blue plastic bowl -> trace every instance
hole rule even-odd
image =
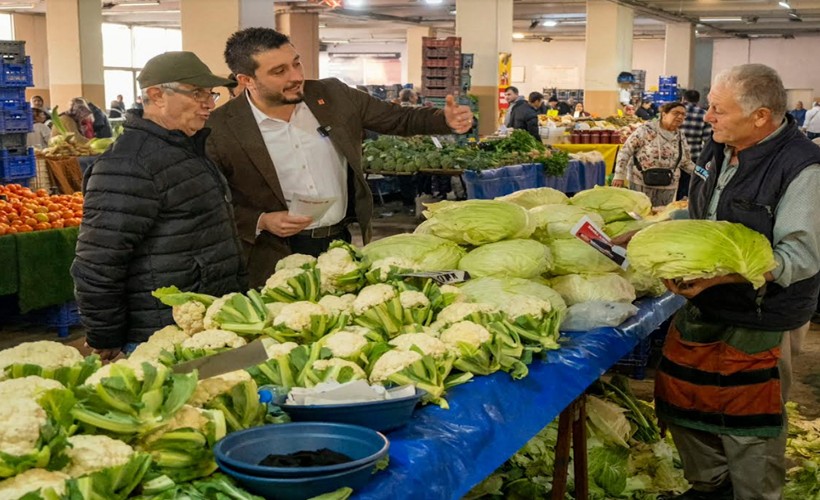
[[[408,423],[411,418],[416,405],[426,392],[417,388],[415,395],[396,399],[370,402],[332,405],[281,405],[280,407],[294,422],[331,422],[357,425],[384,432],[396,429]]]
[[[359,490],[369,481],[373,474],[374,463],[363,464],[355,468],[328,475],[294,478],[263,477],[242,473],[216,460],[223,472],[237,481],[242,487],[250,492],[270,500],[304,500],[345,487],[349,487],[355,490]]]
[[[270,478],[303,478],[333,474],[367,465],[372,465],[388,453],[389,443],[386,437],[380,433],[364,427],[345,424],[313,422],[298,423],[273,424],[232,433],[219,441],[214,448],[214,454],[219,464],[247,475]],[[309,467],[274,467],[262,466],[258,463],[270,454],[287,454],[307,450],[317,450],[325,448],[350,456],[354,461],[336,465]]]

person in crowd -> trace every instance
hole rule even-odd
[[[518,101],[514,101],[511,105],[508,111],[508,128],[525,130],[540,142],[538,115],[532,103],[525,99]],[[536,101],[539,97],[543,101],[543,95],[537,94]]]
[[[559,116],[570,114],[572,110],[569,105],[565,102],[559,101],[557,97],[553,95],[549,98],[548,103],[548,107],[553,110],[557,110]]]
[[[151,291],[173,285],[183,290],[219,296],[246,290],[244,266],[230,202],[230,191],[224,178],[205,154],[206,122],[218,96],[212,87],[232,85],[231,81],[217,76],[192,52],[167,52],[148,60],[137,78],[145,105],[144,111],[128,111],[122,136],[88,168],[83,183],[84,213],[71,272],[75,285],[75,296],[86,331],[86,343],[104,360],[112,359],[122,352],[128,353],[160,328],[173,323],[171,309],[152,297]]]
[[[107,116],[101,109],[91,102],[87,100],[87,105],[92,112],[93,118],[93,125],[94,137],[99,138],[111,138],[113,134],[110,123]]]
[[[803,101],[797,101],[795,108],[788,113],[794,118],[796,123],[798,127],[803,127],[807,111],[804,107]]]
[[[580,118],[589,117],[592,115],[591,114],[585,111],[583,103],[579,102],[575,104],[575,105],[573,113],[573,118]]]
[[[117,108],[120,112],[124,117],[124,115],[126,111],[126,106],[124,102],[124,96],[119,94],[116,96],[116,100],[112,102],[112,109]],[[116,106],[113,105],[113,102],[116,102]]]
[[[637,110],[635,114],[639,118],[646,120],[653,120],[656,116],[655,110],[653,109],[653,105],[652,101],[648,100],[643,100],[640,106]]]
[[[666,280],[668,289],[689,299],[670,326],[655,382],[655,407],[659,420],[669,427],[692,490],[677,498],[782,499],[786,467],[784,454],[788,427],[784,407],[789,392],[792,360],[815,312],[820,284],[820,199],[820,149],[800,132],[793,117],[787,114],[786,93],[780,76],[769,66],[745,63],[718,74],[709,94],[709,108],[704,118],[713,128],[712,142],[701,155],[690,189],[689,217],[739,223],[764,235],[772,245],[777,266],[766,274],[767,285],[757,290],[738,274],[677,282]]]
[[[399,105],[403,107],[414,107],[418,106],[418,96],[415,91],[411,89],[405,88],[400,91],[398,97],[399,101]]]
[[[809,139],[814,139],[820,137],[820,101],[816,101],[813,105],[812,109],[807,111],[804,122],[803,129],[806,133]]]
[[[112,100],[109,106],[109,111],[108,118],[119,119],[124,117],[124,112],[120,109],[118,100]]]
[[[226,43],[225,58],[228,66],[246,88],[246,97],[235,99],[214,111],[209,121],[208,153],[226,176],[232,190],[236,221],[247,261],[251,287],[261,286],[273,273],[277,260],[292,253],[317,255],[326,250],[333,240],[351,238],[347,225],[358,221],[365,244],[370,240],[373,199],[362,170],[361,151],[363,129],[383,134],[404,135],[466,133],[472,126],[473,115],[468,106],[458,106],[450,95],[443,109],[398,106],[357,91],[337,79],[306,80],[299,53],[287,36],[270,28],[249,28],[234,33]],[[318,220],[288,212],[295,194],[332,200],[331,206]]]
[[[32,108],[33,127],[32,132],[27,133],[27,147],[31,147],[39,149],[47,148],[51,134],[50,130],[46,124],[47,115],[43,109],[39,108]]]
[[[683,123],[686,113],[684,105],[678,102],[664,104],[661,108],[661,118],[643,124],[631,134],[618,152],[612,186],[623,187],[628,180],[630,189],[645,193],[651,200],[653,206],[664,206],[674,201],[681,171],[692,172],[694,168],[685,139],[680,128]]]
[[[33,95],[30,100],[30,105],[32,109],[37,108],[43,110],[47,115],[50,111],[46,106],[43,97],[39,95]]]
[[[535,110],[537,115],[546,115],[548,107],[544,95],[539,92],[535,91],[530,93],[528,97],[528,101]]]
[[[135,101],[132,107],[132,109],[139,110],[143,110],[144,106],[142,96],[137,95],[139,96],[136,96]]]
[[[527,101],[524,97],[519,95],[518,87],[510,86],[505,89],[505,98],[508,104],[508,107],[504,119],[504,125],[509,128],[511,127],[511,122],[515,109],[518,107],[527,105]]]
[[[74,134],[81,142],[85,140],[94,138],[94,116],[92,111],[83,97],[76,97],[71,100],[68,111],[59,114],[59,119],[68,132]],[[52,136],[59,132],[52,126]]]
[[[710,139],[711,133],[711,127],[704,119],[706,111],[702,108],[698,106],[700,99],[700,93],[695,90],[687,90],[683,95],[686,108],[686,116],[681,127],[687,142],[689,148],[690,156],[693,162],[697,163],[700,154],[706,142]],[[681,176],[678,187],[676,199],[681,199],[687,196],[691,178],[689,173],[685,172],[681,172]]]
[[[635,116],[636,114],[636,110],[634,105],[630,104],[626,104],[623,108],[623,112],[624,116]]]
[[[241,85],[236,79],[236,75],[230,72],[228,79],[237,83],[234,87],[229,87],[228,90],[231,99],[233,99],[244,94],[245,89],[244,85]]]

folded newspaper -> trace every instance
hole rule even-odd
[[[311,388],[292,388],[284,405],[333,405],[381,401],[412,396],[415,394],[415,386],[407,385],[389,389],[379,385],[369,385],[364,379],[341,384],[337,382],[320,383]]]

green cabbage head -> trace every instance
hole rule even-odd
[[[517,278],[484,277],[470,280],[459,286],[470,302],[491,304],[500,309],[504,310],[513,302],[523,297],[533,297],[550,303],[553,309],[563,312],[567,309],[567,305],[559,294],[540,280],[532,280]]]
[[[599,214],[581,207],[569,205],[545,205],[528,210],[534,229],[532,238],[545,243],[555,239],[564,239],[575,238],[571,233],[572,228],[582,217],[587,216],[600,228],[604,225],[603,219]]]
[[[620,270],[619,266],[592,247],[578,238],[555,240],[549,243],[553,258],[553,264],[552,275],[580,274],[587,273],[593,274],[613,272]]]
[[[552,188],[546,187],[534,188],[521,190],[508,195],[496,198],[496,200],[504,201],[516,204],[528,209],[544,205],[563,204],[568,204],[568,197],[562,192]]]
[[[628,212],[632,212],[642,217],[650,216],[652,207],[650,199],[643,193],[622,188],[596,186],[592,189],[581,191],[570,199],[570,204],[597,212],[601,215],[606,223],[621,220],[629,220],[634,218]]]
[[[672,220],[655,224],[637,233],[628,245],[627,257],[637,272],[661,279],[685,279],[709,278],[736,273],[748,280],[756,289],[765,284],[765,274],[777,266],[770,243],[765,236],[741,224],[724,221],[694,220]]]
[[[543,244],[533,240],[525,239],[513,239],[487,244],[473,250],[460,260],[459,269],[469,272],[472,277],[490,276],[528,278],[534,278],[548,271],[551,266],[552,258],[549,249]]]
[[[449,270],[456,269],[466,251],[451,241],[429,234],[398,234],[374,241],[362,248],[361,252],[371,263],[390,257],[402,258],[414,263],[417,269],[424,271]]]
[[[426,211],[424,215],[430,217],[416,231],[420,233],[430,234],[449,240],[458,244],[478,246],[507,239],[530,237],[532,231],[527,210],[520,206],[502,201],[490,200],[468,200],[449,204],[432,212]]]
[[[620,302],[633,302],[636,298],[636,291],[632,284],[625,278],[615,273],[605,273],[601,274],[572,274],[553,278],[550,282],[552,288],[560,294],[569,306],[579,303],[591,301]]]

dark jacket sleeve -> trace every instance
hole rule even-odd
[[[128,302],[125,283],[129,278],[129,265],[135,248],[143,239],[154,223],[160,208],[159,196],[150,174],[134,159],[119,157],[103,157],[92,165],[84,181],[84,213],[71,272],[75,283],[75,295],[83,323],[87,329],[87,343],[93,348],[116,348],[125,344],[128,330]]]
[[[537,111],[528,104],[526,102],[515,106],[511,112],[511,116],[510,125],[512,128],[525,130],[540,142],[541,140],[539,132],[539,128]]]

